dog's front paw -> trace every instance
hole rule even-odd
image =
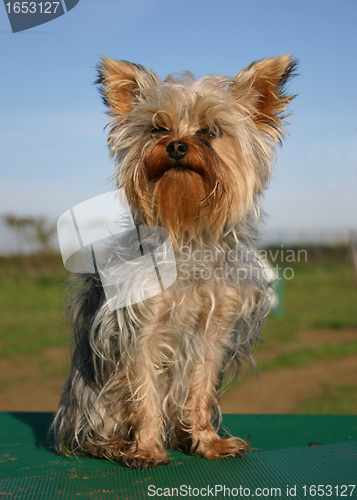
[[[245,455],[249,450],[249,445],[244,441],[238,438],[233,438],[226,439],[218,439],[213,442],[206,445],[203,455],[205,458],[212,459],[218,459],[230,457],[240,457]]]
[[[247,442],[241,439],[232,437],[227,439],[222,439],[217,435],[212,439],[196,439],[191,448],[191,453],[195,455],[204,457],[210,459],[218,459],[232,457],[243,457],[249,450],[249,446]]]
[[[169,457],[162,446],[158,445],[150,447],[138,446],[133,443],[129,444],[124,442],[118,442],[116,443],[108,443],[107,445],[95,447],[91,447],[87,450],[91,454],[98,457],[104,458],[111,461],[120,461],[129,467],[140,469],[144,469],[150,467],[155,467],[161,465],[165,465],[170,462]]]
[[[127,450],[125,454],[122,458],[122,460],[127,466],[139,469],[145,469],[149,467],[156,467],[160,465],[167,465],[170,461],[168,455],[163,448],[150,449],[144,448],[136,448],[138,449]]]

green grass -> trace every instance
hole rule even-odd
[[[326,261],[322,264],[317,260],[309,260],[305,263],[292,264],[284,263],[285,267],[291,267],[295,270],[293,279],[283,281],[282,313],[280,317],[269,316],[265,325],[263,334],[264,338],[276,338],[283,342],[289,342],[298,331],[305,331],[319,329],[357,328],[357,288],[353,282],[352,270],[348,260],[345,258],[340,261]]]
[[[269,371],[273,371],[288,367],[302,367],[325,360],[340,359],[352,355],[357,354],[357,340],[343,344],[325,345],[314,348],[303,348],[291,351],[291,352],[280,354],[273,359],[259,363],[259,372]]]
[[[69,331],[63,320],[61,292],[62,287],[61,282],[66,274],[51,269],[45,273],[41,270],[12,267],[13,261],[11,259],[7,267],[2,266],[0,274],[0,358],[7,358],[17,355],[25,355],[39,351],[47,347],[63,345],[67,344]]]
[[[344,385],[336,384],[325,384],[318,395],[313,398],[307,398],[300,402],[296,409],[295,413],[302,414],[318,414],[322,415],[327,414],[336,415],[340,414],[349,415],[357,415],[357,384],[348,384]]]

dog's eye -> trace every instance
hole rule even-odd
[[[217,129],[212,130],[211,128],[207,127],[205,128],[200,130],[195,134],[202,137],[212,138],[216,138],[218,136],[219,130]]]
[[[154,134],[161,134],[169,132],[165,127],[154,127],[151,129],[151,133]]]

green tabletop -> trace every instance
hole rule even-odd
[[[252,453],[244,458],[233,458],[216,461],[193,457],[177,451],[171,451],[171,465],[141,471],[127,468],[120,464],[90,457],[70,458],[60,456],[54,452],[52,438],[47,434],[53,415],[49,413],[0,413],[0,498],[49,498],[80,498],[161,498],[165,496],[180,498],[251,498],[258,496],[273,498],[287,498],[338,497],[357,498],[357,465],[357,416],[245,415],[224,415],[223,426],[234,435],[245,438],[249,435]],[[314,490],[316,484],[324,487]]]

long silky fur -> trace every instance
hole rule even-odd
[[[136,341],[143,325],[152,318],[150,306],[144,302],[113,311],[109,310],[98,273],[76,276],[71,282],[76,294],[68,311],[70,323],[74,332],[75,348],[71,375],[64,390],[54,423],[59,449],[72,454],[88,451],[88,442],[94,445],[114,443],[119,439],[126,439],[130,432],[130,418],[123,409],[129,399],[135,407],[136,394],[131,386],[130,360],[136,357]],[[260,337],[260,332],[269,308],[269,290],[273,283],[267,280],[263,266],[253,249],[256,245],[255,233],[249,220],[249,234],[240,232],[239,226],[225,235],[220,242],[213,243],[208,236],[200,242],[192,241],[185,245],[183,253],[176,250],[178,277],[172,288],[179,290],[181,302],[185,303],[185,294],[190,294],[197,283],[197,274],[212,273],[216,269],[224,269],[228,277],[221,276],[220,286],[239,286],[241,301],[236,323],[230,334],[218,379],[217,396],[222,392],[222,382],[226,387],[236,375],[243,359],[255,365],[252,350]],[[175,406],[176,418],[183,420],[182,414],[188,395],[190,374],[197,359],[204,361],[204,346],[193,330],[184,332],[179,338],[169,332],[170,344],[162,346],[158,372],[162,371],[157,397],[160,402],[164,423],[162,439],[165,444],[175,446],[175,421],[170,413]],[[213,262],[198,261],[192,257],[195,251],[208,252],[215,257]],[[220,412],[217,399],[212,411],[212,420],[218,428],[220,422]],[[211,293],[211,307],[215,307],[215,297]],[[167,307],[178,308],[179,304],[170,303]],[[117,253],[122,255],[123,249],[118,246]],[[131,273],[126,277],[129,284]],[[235,259],[229,255],[233,250]],[[180,330],[180,325],[175,324],[176,329]],[[258,301],[256,291],[260,292]],[[115,376],[122,371],[121,377]],[[237,285],[237,276],[241,277]]]

